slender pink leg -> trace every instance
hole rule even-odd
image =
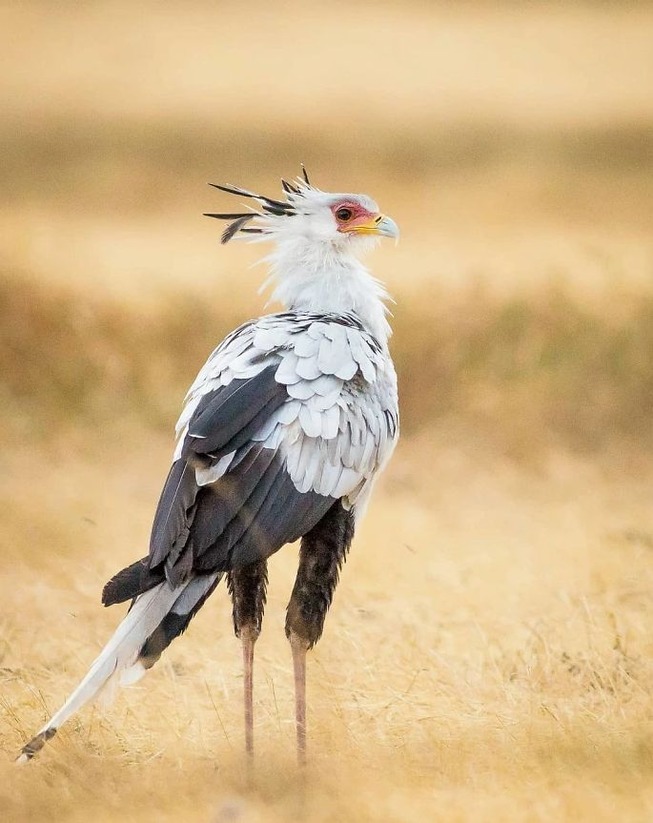
[[[306,749],[306,661],[307,645],[306,641],[293,632],[289,635],[293,658],[295,697],[296,732],[297,740],[297,755],[300,768],[305,768],[307,760]]]
[[[241,640],[243,660],[244,677],[243,684],[246,756],[250,775],[252,770],[254,749],[253,714],[253,682],[254,646],[260,633],[266,599],[267,573],[267,565],[265,560],[232,570],[227,575],[227,584],[232,597],[234,629],[237,637]]]
[[[242,645],[244,672],[244,709],[245,731],[245,744],[248,763],[251,768],[253,762],[254,750],[253,715],[253,671],[255,639],[249,631],[242,632]]]
[[[345,559],[354,533],[353,513],[344,509],[340,503],[335,503],[324,516],[301,540],[298,571],[287,609],[285,630],[292,649],[294,672],[297,744],[299,767],[305,767],[307,761],[306,748],[307,729],[306,716],[306,652],[319,641],[322,634],[325,618],[337,584],[340,570]]]

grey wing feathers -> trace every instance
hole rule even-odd
[[[175,458],[161,496],[153,525],[149,561],[133,570],[146,580],[164,573],[174,584],[192,572],[221,571],[258,560],[308,532],[339,498],[349,509],[388,457],[397,433],[396,381],[389,357],[353,316],[280,313],[241,326],[214,351],[192,385],[177,426],[178,440]]]
[[[226,386],[207,392],[198,403],[185,439],[182,456],[190,456],[194,454],[212,454],[221,451],[234,451],[249,440],[277,408],[286,401],[287,395],[275,377],[278,366],[273,363],[260,370],[255,376],[234,380]]]

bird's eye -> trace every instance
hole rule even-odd
[[[343,222],[349,221],[352,217],[353,213],[352,209],[345,207],[340,207],[335,213],[337,219]]]

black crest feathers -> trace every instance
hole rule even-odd
[[[227,193],[255,200],[260,207],[263,214],[278,216],[291,216],[295,215],[295,209],[291,202],[278,200],[235,186],[209,183],[211,186]],[[229,224],[221,236],[221,243],[226,243],[239,233],[248,234],[263,234],[263,229],[256,227],[248,227],[247,223],[262,214],[253,208],[251,212],[223,213],[205,213],[204,216],[229,221]],[[295,184],[282,179],[281,184],[286,195],[302,196],[302,182]],[[311,187],[308,175],[304,166],[302,165],[302,174],[306,187]]]

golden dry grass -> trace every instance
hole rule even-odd
[[[375,501],[346,568],[324,640],[312,656],[310,671],[311,765],[305,812],[308,820],[577,820],[646,819],[651,810],[650,694],[653,682],[650,599],[652,581],[651,552],[650,465],[633,459],[627,467],[555,454],[544,471],[530,472],[484,450],[452,446],[446,432],[429,432],[405,442]],[[256,694],[258,769],[254,789],[244,786],[240,707],[240,653],[231,633],[227,598],[220,592],[142,686],[121,693],[113,708],[83,713],[29,769],[16,771],[9,761],[2,765],[7,819],[74,820],[90,814],[107,821],[128,812],[128,819],[218,819],[226,804],[235,803],[243,820],[288,820],[301,800],[294,764],[289,654],[282,630],[284,604],[292,583],[296,554],[289,548],[274,559],[265,634],[259,644]],[[12,500],[11,516],[2,522],[7,568],[3,580],[3,742],[11,754],[70,689],[113,625],[117,614],[101,610],[96,598],[102,582],[146,540],[149,516],[167,457],[167,442],[147,428],[130,426],[127,432],[109,428],[101,442],[56,443],[38,450],[17,448],[8,463]],[[49,468],[37,494],[26,470],[38,457]]]
[[[653,407],[652,60],[653,13],[649,4],[309,3],[130,4],[116,0],[82,5],[6,4],[0,13],[3,54],[0,195],[0,421],[3,572],[0,576],[0,819],[10,821],[327,821],[648,821],[653,817],[652,668],[653,518],[650,414]],[[100,586],[118,568],[141,554],[172,445],[170,433],[183,392],[211,347],[237,322],[262,310],[252,248],[217,249],[215,227],[198,219],[219,197],[199,187],[210,178],[269,188],[278,174],[291,174],[302,159],[325,188],[368,189],[403,227],[402,245],[377,251],[372,262],[397,299],[393,345],[401,381],[404,436],[354,545],[324,634],[309,664],[310,767],[305,793],[295,767],[290,656],[283,634],[284,609],[296,566],[295,548],[285,548],[271,563],[270,601],[256,669],[257,768],[250,787],[244,775],[240,651],[231,631],[228,598],[220,590],[142,684],[75,718],[29,768],[15,769],[12,756],[77,682],[121,615],[99,607]]]

